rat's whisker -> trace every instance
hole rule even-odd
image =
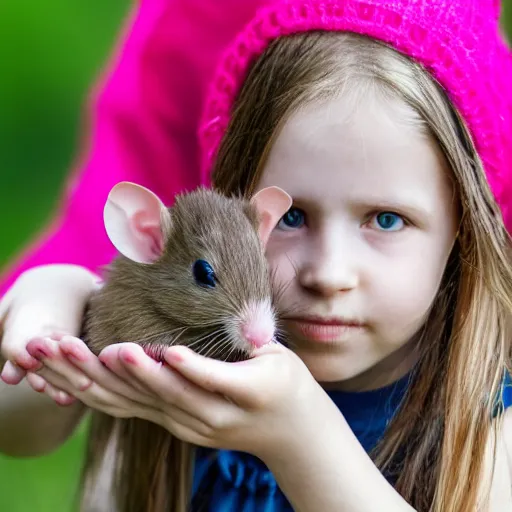
[[[224,329],[218,329],[208,337],[207,336],[207,341],[205,345],[201,347],[201,351],[200,352],[202,355],[207,354],[209,349],[213,346],[214,349],[217,341],[220,337],[224,336]]]
[[[172,334],[177,331],[185,329],[185,330],[189,328],[187,327],[180,326],[173,329],[160,332],[151,334],[137,340],[126,340],[129,342],[135,343],[142,344],[160,336],[167,336]]]
[[[188,344],[188,348],[195,350],[199,347],[201,347],[201,344],[206,340],[210,340],[212,336],[216,336],[218,332],[217,330],[210,333],[208,333],[196,339],[190,343]]]
[[[227,355],[225,356],[225,360],[238,360],[238,361],[242,360],[247,359],[248,354],[243,350],[239,346],[239,340],[235,333],[237,331],[230,330],[228,334],[228,338],[229,346],[231,347]],[[238,357],[236,359],[232,359],[231,357],[233,353],[238,353]]]
[[[194,328],[211,327],[219,326],[225,315],[220,313],[220,311],[216,313],[210,311],[210,312],[209,316],[213,319],[210,321],[205,321],[195,322],[193,326],[189,326]]]
[[[207,357],[211,357],[214,353],[215,355],[215,359],[222,360],[223,360],[223,354],[226,349],[229,348],[229,342],[228,344],[225,338],[220,341],[218,345],[214,346],[207,354],[204,355]]]
[[[227,354],[223,354],[222,358],[224,361],[228,361],[231,359],[231,355],[237,351],[237,348],[233,345],[229,346],[228,345],[228,350]]]
[[[166,347],[178,344],[177,343],[177,340],[185,333],[188,328],[186,327],[184,328],[182,327],[180,332],[175,336],[169,336],[170,332],[159,334],[160,339],[155,340],[153,336],[147,337],[142,340],[138,342],[143,348],[145,351],[147,349],[151,351],[155,350],[151,347],[158,346]]]
[[[283,328],[279,326],[277,326],[275,331],[275,335],[276,341],[280,342],[291,348],[292,347],[296,347],[296,343],[294,342],[293,338],[288,331],[287,331]]]
[[[293,282],[292,278],[286,282],[282,282],[278,284],[274,285],[272,292],[274,305],[275,304],[279,304],[286,291],[287,291]]]
[[[180,337],[189,329],[187,328],[185,328],[172,340],[172,345],[177,345],[177,342]]]
[[[287,254],[289,253],[285,253],[285,255],[292,266],[295,272],[295,277],[297,277],[299,273],[298,265],[292,261],[291,257]]]
[[[233,353],[237,352],[238,349],[236,345],[231,338],[226,338],[226,339],[222,346],[222,350],[219,355],[219,359],[220,359],[226,362],[234,360],[231,357]]]
[[[217,349],[216,344],[217,340],[225,334],[224,332],[219,332],[216,336],[211,339],[203,349],[202,351],[202,355],[206,357],[210,357],[211,354],[215,353],[216,349]]]

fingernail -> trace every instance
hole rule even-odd
[[[62,346],[64,347],[61,347],[62,352],[70,359],[75,361],[76,362],[83,362],[87,361],[87,354],[86,354],[81,350],[77,347],[72,346],[74,347]]]
[[[32,350],[32,356],[38,360],[43,360],[44,358],[51,357],[51,353],[48,351],[40,347],[37,348]]]
[[[102,365],[110,370],[114,371],[115,373],[116,368],[116,364],[113,357],[104,355],[98,357],[99,360]]]
[[[25,370],[30,370],[34,367],[39,364],[38,361],[33,358],[28,352],[24,352],[14,356],[14,363],[19,367]]]
[[[54,331],[50,333],[49,338],[56,341],[61,341],[63,337],[67,335],[67,333],[63,331]]]
[[[62,391],[59,391],[56,395],[54,399],[55,402],[59,405],[66,406],[71,404],[75,400],[74,397],[73,397],[66,393]]]
[[[123,351],[125,352],[121,353],[121,356],[124,362],[125,362],[132,365],[136,365],[139,363],[138,362],[135,356],[129,352]]]
[[[45,383],[44,379],[40,378],[41,379],[36,382],[34,382],[32,383],[32,387],[36,392],[40,393],[44,392],[46,385],[46,381]]]
[[[182,363],[184,360],[183,354],[179,352],[172,350],[170,350],[166,352],[165,357],[166,360],[171,363]]]
[[[1,380],[5,383],[9,385],[12,385],[17,384],[19,379],[16,378],[16,374],[12,371],[9,369],[4,368],[1,374],[0,375]]]
[[[28,343],[26,348],[29,354],[34,358],[39,360],[46,357],[52,357],[54,354],[52,350],[54,343],[56,348],[58,347],[57,342],[54,342],[48,338],[35,338]]]
[[[77,400],[77,399],[71,396],[65,401],[67,402],[59,404],[60,405],[65,406],[69,406],[76,402]]]
[[[92,384],[92,380],[86,377],[83,378],[78,380],[76,385],[77,385],[78,390],[81,392],[83,392],[90,388]]]
[[[49,337],[45,337],[44,340],[46,344],[46,346],[51,355],[55,354],[59,349],[59,342],[56,341]]]

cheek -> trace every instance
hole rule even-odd
[[[422,322],[435,297],[441,281],[447,257],[427,246],[423,246],[420,251],[414,251],[406,252],[387,265],[388,272],[373,276],[373,283],[379,287],[373,290],[378,303],[373,304],[375,312],[381,322],[385,322],[391,328],[406,329],[408,325],[412,329],[419,328],[418,324]]]
[[[289,286],[296,279],[299,266],[298,255],[296,251],[292,250],[288,247],[284,247],[282,243],[270,240],[268,244],[266,252],[266,257],[272,274],[274,286],[280,287],[285,286]]]

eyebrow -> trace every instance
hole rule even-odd
[[[415,216],[421,218],[426,218],[430,217],[432,213],[432,209],[426,207],[418,202],[411,202],[411,200],[389,199],[375,197],[374,199],[356,199],[350,200],[350,203],[369,209],[387,210],[401,212],[405,213],[410,212]]]
[[[368,210],[391,211],[399,213],[409,217],[418,222],[425,222],[433,216],[433,210],[418,202],[420,201],[413,202],[408,198],[403,199],[398,198],[370,197],[349,197],[347,199],[348,204],[353,208]],[[323,202],[320,197],[319,200],[310,197],[308,198],[301,196],[292,196],[294,205],[300,207],[311,208],[318,211],[322,209]]]

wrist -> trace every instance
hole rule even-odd
[[[275,478],[278,485],[297,512],[322,510],[326,511],[351,510],[364,512],[377,510],[388,511],[414,511],[383,476],[358,441],[344,417],[323,389],[323,394],[318,394],[309,412],[297,426],[296,431],[288,437],[288,441],[282,445],[282,449],[266,456],[263,460]],[[367,492],[368,488],[374,489],[372,493]]]
[[[309,453],[313,444],[324,438],[325,431],[335,429],[339,431],[341,421],[349,428],[340,412],[320,385],[315,380],[313,386],[298,395],[296,402],[298,406],[292,411],[288,408],[285,412],[287,416],[280,422],[281,428],[275,428],[271,444],[265,446],[261,453],[257,454],[269,468],[273,467],[277,470],[282,466],[284,470],[288,464],[302,464]]]

